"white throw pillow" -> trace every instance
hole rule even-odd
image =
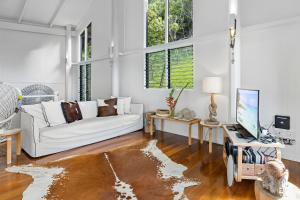
[[[83,102],[78,102],[82,115],[83,119],[85,119],[97,117],[97,102],[95,101],[87,101]]]
[[[124,115],[125,113],[125,103],[123,99],[118,98],[117,101],[117,111],[118,115]]]
[[[43,102],[41,103],[43,110],[45,114],[45,117],[50,126],[55,126],[66,123],[65,117],[64,117],[61,106],[61,102],[59,101],[57,102]]]
[[[118,98],[118,105],[120,101],[120,104],[123,104],[124,112],[125,114],[129,114],[132,112],[130,111],[131,105],[131,97],[113,97],[113,96],[110,98]]]
[[[37,124],[38,128],[43,128],[48,126],[48,124],[44,116],[44,113],[41,104],[36,104],[32,105],[23,105],[22,108],[23,112],[27,113],[35,118],[34,119],[34,120]]]

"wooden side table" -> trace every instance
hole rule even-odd
[[[164,129],[164,122],[165,120],[170,121],[178,122],[187,124],[188,126],[188,145],[190,146],[192,143],[192,125],[198,125],[198,135],[200,140],[201,135],[200,126],[201,128],[200,124],[201,120],[199,119],[186,120],[173,118],[169,117],[162,117],[157,115],[153,115],[151,116],[150,125],[150,135],[152,136],[154,132],[154,121],[155,119],[159,119],[161,122],[161,129],[159,130],[163,131]]]
[[[14,136],[16,139],[16,154],[19,155],[21,154],[21,129],[12,129],[10,130],[6,130],[2,133],[0,133],[0,137],[4,137],[6,139],[7,151],[7,163],[8,165],[11,164],[12,158],[12,140]]]
[[[221,128],[222,126],[222,124],[220,123],[216,125],[208,124],[207,124],[203,121],[202,120],[200,124],[201,128],[202,136],[200,139],[200,143],[203,144],[203,134],[204,128],[208,128],[209,130],[209,153],[212,153],[212,141],[213,129],[216,128]]]

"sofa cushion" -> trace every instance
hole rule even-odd
[[[104,117],[117,115],[117,107],[116,109],[117,103],[117,98],[112,98],[114,99],[109,99],[105,100],[102,102],[101,103],[99,99],[98,102],[98,106],[99,104],[98,111],[98,115],[96,116],[100,117]]]
[[[118,97],[117,102],[117,111],[118,115],[124,115],[125,113],[125,103],[123,99],[119,99]]]
[[[87,101],[83,102],[78,102],[82,115],[83,119],[85,119],[97,117],[97,102],[95,101]]]
[[[41,104],[44,111],[45,117],[45,118],[50,126],[55,126],[66,123],[66,121],[63,114],[61,106],[61,102],[42,102]]]
[[[48,125],[45,119],[41,104],[34,104],[32,105],[23,105],[22,108],[23,112],[27,113],[33,117],[38,127],[39,128],[43,128],[48,126]]]
[[[117,114],[120,115],[124,115],[125,113],[125,103],[123,99],[121,99],[117,98],[117,104],[115,108],[117,109]],[[105,99],[97,99],[98,107],[106,105],[105,102],[104,104]],[[113,99],[116,97],[110,97]]]
[[[129,127],[133,126],[140,120],[141,116],[134,114],[128,115],[119,115],[107,117],[97,117],[93,118],[85,119],[68,124],[64,124],[53,127],[47,127],[40,130],[40,142],[44,143],[48,142],[52,142],[75,141],[77,137],[80,137],[86,135],[94,134],[98,134],[105,131],[121,128],[125,129]]]
[[[81,111],[77,102],[62,102],[61,105],[64,116],[67,123],[71,123],[78,120],[82,120],[82,116]]]
[[[111,98],[117,98],[118,100],[117,106],[119,110],[119,107],[123,107],[123,112],[126,114],[130,114],[131,106],[131,97],[117,97],[111,96]]]

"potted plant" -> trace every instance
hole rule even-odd
[[[174,98],[175,88],[172,88],[170,91],[169,95],[166,99],[167,104],[169,107],[169,115],[170,117],[174,117],[175,115],[175,108],[180,96],[181,96],[181,95],[183,91],[189,84],[190,83],[186,83],[186,84],[180,91],[177,97],[178,98]]]

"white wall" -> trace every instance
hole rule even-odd
[[[0,81],[7,82],[12,84],[21,89],[28,85],[36,83],[43,83],[58,91],[61,99],[65,98],[65,37],[63,36],[33,33],[0,29]]]
[[[83,17],[77,28],[77,34],[80,34],[83,29],[92,21],[92,78],[92,89],[91,93],[93,99],[110,97],[112,93],[112,78],[111,63],[109,59],[109,50],[111,39],[111,25],[112,5],[110,0],[97,0],[93,1],[90,7],[87,12],[86,16]],[[77,42],[73,43],[74,63],[79,61],[78,53],[79,41],[76,37]],[[77,92],[77,86],[73,87],[74,92]],[[74,79],[73,82],[75,84],[78,82]]]
[[[228,77],[229,69],[227,37],[226,28],[227,12],[228,8],[226,3],[221,3],[214,1],[200,0],[202,1],[194,1],[194,89],[185,91],[182,95],[177,106],[177,111],[185,107],[195,110],[199,118],[207,118],[208,114],[209,96],[201,92],[201,82],[204,77],[217,75],[223,77],[224,87],[223,93],[217,96],[218,110],[218,118],[222,121],[226,121],[228,114],[228,96],[229,92]],[[165,101],[169,91],[166,89],[144,89],[144,52],[143,54],[144,24],[143,1],[137,0],[125,0],[120,4],[124,8],[119,10],[124,13],[119,26],[123,28],[120,32],[120,47],[125,55],[120,57],[120,67],[119,65],[120,74],[119,78],[120,82],[120,96],[132,96],[134,102],[143,103],[145,107],[145,111],[155,110],[158,108],[167,108]],[[165,131],[187,136],[187,126],[176,124],[170,122],[165,124]],[[206,8],[215,9],[219,12],[215,12],[222,21],[222,23],[212,17],[211,13],[207,12]],[[214,137],[215,142],[222,143],[222,135],[218,133],[218,137]],[[193,137],[197,138],[197,131],[195,126],[193,132]],[[207,33],[218,32],[218,34],[206,37]],[[216,24],[208,25],[216,20]],[[203,29],[204,24],[209,27]]]
[[[262,26],[256,30],[256,27],[247,28],[242,32],[241,43],[241,73],[242,87],[247,88],[261,89],[260,110],[260,121],[263,126],[268,126],[274,119],[274,115],[279,114],[291,116],[291,128],[292,136],[296,138],[296,145],[286,147],[283,151],[283,157],[288,159],[295,160],[300,162],[300,133],[300,91],[300,81],[299,77],[300,73],[300,59],[299,55],[300,49],[300,20],[296,21],[292,20],[292,23],[286,23],[273,26]]]
[[[253,0],[249,1],[239,1],[241,18],[241,22],[242,26],[248,26],[266,23],[272,22],[280,20],[285,19],[296,17],[300,15],[300,1],[298,0]]]
[[[65,98],[65,37],[63,36],[26,32],[0,29],[0,82],[6,82],[11,84],[18,88],[22,89],[27,86],[32,84],[41,83],[49,86],[59,93],[60,100]],[[13,127],[19,127],[20,119],[19,114],[14,120]]]
[[[300,140],[299,131],[299,114],[300,110],[299,105],[299,92],[294,90],[300,86],[298,78],[300,71],[300,57],[298,56],[300,45],[300,32],[299,23],[295,24],[284,23],[283,26],[264,29],[260,24],[255,27],[242,27],[241,44],[241,77],[242,87],[247,88],[257,88],[261,90],[261,123],[265,126],[271,122],[275,114],[286,114],[291,116],[291,131],[296,134],[297,140]],[[201,81],[205,76],[214,75],[219,75],[223,77],[224,83],[224,94],[217,96],[219,120],[227,122],[229,99],[229,60],[226,28],[228,7],[225,0],[222,5],[214,1],[202,0],[193,2],[194,3],[194,89],[185,91],[178,103],[177,110],[188,107],[196,111],[199,118],[206,118],[208,114],[207,108],[209,101],[207,94],[201,93]],[[121,38],[120,45],[120,49],[123,54],[120,58],[120,64],[119,68],[120,72],[120,96],[132,96],[134,101],[145,104],[145,111],[154,110],[158,108],[167,108],[165,101],[168,91],[164,89],[144,89],[144,53],[143,49],[144,29],[143,2],[138,0],[122,0],[119,5],[124,9],[119,9],[123,16],[120,22],[121,31],[119,37]],[[299,152],[299,145],[287,146],[283,151],[283,157],[288,159],[300,161],[300,155],[294,152]],[[172,123],[168,123],[165,127],[165,131],[183,135],[187,135],[187,130],[185,126]],[[255,20],[248,17],[246,24],[256,24]],[[221,143],[223,139],[219,136],[215,138],[215,142]],[[193,137],[197,138],[196,129],[193,129]],[[216,10],[216,12],[207,12],[207,10]],[[264,20],[263,16],[259,22]]]

